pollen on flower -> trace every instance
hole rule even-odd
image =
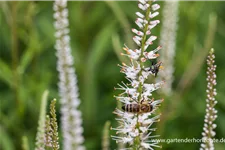
[[[128,46],[127,48],[126,44],[124,48],[123,46],[123,50],[126,51],[128,50]]]

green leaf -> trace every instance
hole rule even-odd
[[[122,51],[122,44],[120,43],[120,39],[118,35],[119,34],[113,34],[112,37],[112,44],[114,49],[114,53],[115,52],[117,56],[120,61],[121,62],[128,63],[128,57],[123,56],[121,55]]]
[[[25,150],[30,150],[28,142],[28,140],[27,136],[23,136],[22,139],[22,149]]]
[[[20,64],[19,66],[19,70],[20,74],[23,74],[25,70],[31,62],[36,55],[36,54],[42,50],[43,50],[42,45],[38,37],[38,35],[36,31],[32,31],[32,33],[28,36],[31,36],[30,40],[29,40],[27,48],[23,54],[21,58]]]
[[[13,74],[11,68],[4,62],[0,59],[0,79],[2,79],[8,86],[12,86],[13,84],[13,79],[12,81]]]
[[[0,124],[0,140],[1,146],[0,144],[0,149],[5,150],[14,150],[15,149],[13,145],[14,145],[13,142],[8,134]]]
[[[115,31],[115,22],[108,22],[110,23],[104,26],[106,27],[102,29],[100,33],[96,36],[91,47],[86,66],[86,71],[84,79],[85,79],[84,84],[84,100],[85,98],[84,105],[85,111],[84,117],[88,120],[93,120],[93,118],[96,118],[96,110],[98,109],[91,109],[93,108],[97,108],[97,95],[98,91],[97,87],[96,76],[101,70],[101,68],[99,68],[101,62],[105,57],[105,56],[109,51],[110,50],[111,36]]]
[[[134,43],[132,39],[131,28],[130,24],[126,16],[122,10],[119,6],[117,2],[111,1],[106,1],[106,2],[110,8],[111,8],[113,12],[116,17],[116,18],[119,22],[123,28],[124,32],[125,32],[125,36],[126,42],[129,48],[130,47],[131,49],[135,48],[135,47]]]

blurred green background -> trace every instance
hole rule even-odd
[[[5,150],[21,150],[22,136],[27,136],[30,148],[34,150],[34,145],[40,106],[41,97],[46,88],[50,91],[48,99],[59,98],[57,85],[58,79],[56,68],[56,59],[54,45],[55,41],[53,23],[53,2],[0,2],[0,121],[0,149]],[[118,55],[122,49],[123,44],[126,43],[129,47],[133,47],[131,28],[137,26],[133,23],[136,18],[135,12],[138,11],[137,2],[68,2],[71,41],[72,53],[74,57],[81,102],[80,108],[83,114],[83,120],[85,144],[88,150],[97,150],[101,149],[101,142],[102,130],[106,121],[111,121],[111,126],[116,126],[115,115],[111,114],[118,104],[112,96],[119,93],[113,90],[115,85],[124,79],[124,75],[120,73],[120,68],[116,65],[121,62],[122,58]],[[201,138],[201,134],[204,121],[205,110],[206,86],[206,69],[205,56],[210,48],[214,47],[215,51],[217,68],[217,89],[218,93],[217,97],[218,103],[216,107],[218,111],[216,134],[216,139],[225,138],[225,38],[225,2],[179,2],[179,17],[177,34],[174,81],[173,86],[174,93],[171,97],[162,96],[165,100],[161,108],[162,113],[161,122],[155,125],[158,127],[157,133],[161,134],[161,138]],[[199,149],[201,143],[172,143],[170,144],[162,143],[163,149],[173,150],[182,149],[186,150],[195,149]],[[225,150],[225,143],[215,143],[216,150]],[[161,24],[154,29],[153,34],[160,36],[160,30]],[[115,149],[117,146],[115,142],[110,139],[111,149]],[[58,113],[58,119],[60,123],[59,101],[57,105]],[[162,8],[164,2],[160,1]],[[109,134],[115,134],[112,130]]]

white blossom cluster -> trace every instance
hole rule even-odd
[[[82,145],[83,141],[84,143],[82,122],[81,113],[78,109],[80,102],[77,83],[77,78],[75,73],[73,57],[71,54],[69,31],[68,27],[69,25],[68,17],[67,0],[56,0],[54,3],[53,10],[55,11],[54,15],[55,21],[54,26],[56,30],[55,34],[56,40],[55,49],[56,47],[57,52],[56,54],[58,59],[57,62],[57,69],[59,72],[59,84],[58,82],[60,96],[61,108],[61,113],[62,117],[61,117],[63,137],[63,150],[83,150],[86,148]]]
[[[216,127],[216,125],[214,122],[217,117],[217,110],[214,108],[217,103],[217,101],[215,98],[215,97],[217,94],[215,87],[217,83],[216,80],[216,72],[215,74],[216,69],[216,65],[214,65],[215,61],[214,59],[215,59],[214,51],[212,48],[209,55],[208,54],[207,63],[208,67],[207,68],[207,79],[206,77],[207,83],[207,87],[206,94],[207,92],[206,107],[206,113],[204,121],[204,125],[202,134],[203,138],[203,142],[201,145],[201,146],[200,150],[214,150],[214,147],[213,138],[216,134],[216,132],[214,131]]]
[[[173,74],[174,70],[174,60],[176,45],[176,35],[178,16],[178,1],[166,1],[165,0],[162,15],[163,13],[162,20],[163,20],[162,25],[161,33],[160,38],[160,43],[164,50],[160,52],[161,59],[164,63],[164,66],[165,68],[161,74],[159,74],[159,79],[162,80],[162,79],[166,81],[166,83],[162,89],[163,93],[167,95],[170,95],[172,91]]]
[[[157,11],[160,7],[160,5],[156,4],[155,1],[139,0],[138,7],[140,8],[140,12],[136,12],[137,18],[135,22],[140,29],[131,29],[136,34],[133,38],[134,42],[137,44],[138,48],[133,50],[129,48],[125,45],[124,49],[126,53],[122,54],[130,58],[131,62],[129,65],[122,63],[121,68],[121,72],[124,73],[129,83],[127,84],[123,83],[118,85],[117,90],[122,90],[122,93],[115,97],[125,105],[141,105],[143,101],[146,102],[152,106],[153,110],[148,112],[141,113],[117,109],[113,112],[118,115],[117,121],[121,124],[116,128],[111,128],[117,131],[116,134],[118,135],[111,137],[118,142],[127,143],[130,147],[127,149],[132,148],[140,150],[145,149],[153,149],[153,147],[160,147],[157,142],[151,140],[159,135],[152,135],[152,132],[156,129],[151,127],[153,123],[159,121],[159,115],[153,115],[156,113],[155,111],[163,100],[162,99],[156,100],[152,97],[152,92],[162,87],[164,81],[159,82],[154,84],[147,83],[147,79],[148,79],[150,75],[155,76],[155,70],[150,68],[154,68],[152,64],[145,67],[146,62],[156,61],[155,59],[160,55],[156,53],[161,49],[161,45],[151,51],[147,51],[147,48],[150,47],[157,38],[157,37],[151,34],[151,30],[161,21],[154,19],[160,13]]]

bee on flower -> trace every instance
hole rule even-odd
[[[140,104],[136,103],[126,104],[122,106],[122,109],[127,112],[136,113],[141,113],[139,114],[143,113],[152,112],[156,106],[157,104],[161,103],[161,100],[160,100],[153,102],[154,101],[154,97],[150,102],[143,100],[142,100]]]

